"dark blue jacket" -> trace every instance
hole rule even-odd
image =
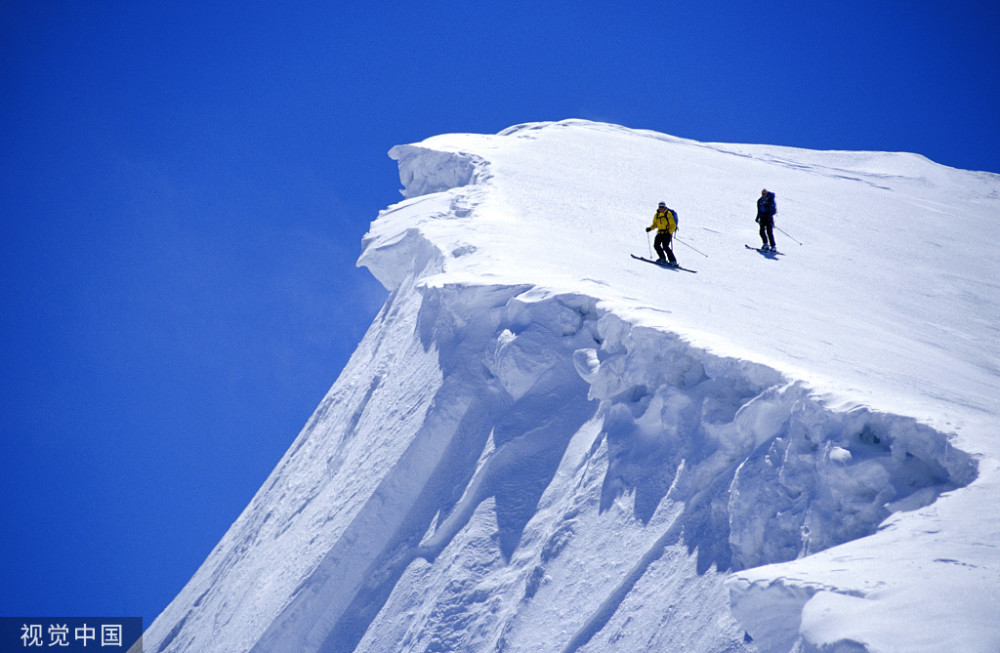
[[[777,211],[775,197],[773,192],[768,192],[767,194],[760,197],[757,202],[758,222],[762,220],[772,221]]]

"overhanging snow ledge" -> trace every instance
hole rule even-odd
[[[403,187],[400,192],[405,198],[411,198],[464,186],[481,181],[486,175],[487,162],[479,156],[470,153],[439,150],[413,145],[397,145],[389,150],[389,156],[398,162],[400,179]]]

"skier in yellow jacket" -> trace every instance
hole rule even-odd
[[[677,261],[670,246],[673,233],[677,230],[676,213],[667,207],[664,202],[660,202],[651,226],[646,228],[647,233],[657,228],[657,234],[654,240],[654,248],[658,256],[657,263],[677,266]]]

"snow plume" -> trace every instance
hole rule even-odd
[[[363,263],[392,293],[341,376],[261,490],[185,588],[145,634],[147,651],[468,651],[584,653],[611,651],[774,652],[996,650],[1000,642],[997,595],[1000,575],[998,496],[996,372],[997,265],[991,249],[973,245],[961,265],[943,269],[948,285],[906,265],[936,234],[913,208],[944,212],[944,197],[965,211],[952,222],[971,239],[988,231],[982,216],[1000,206],[996,176],[950,171],[915,156],[708,145],[607,125],[571,121],[518,126],[495,136],[449,135],[394,149],[406,200],[383,211],[364,241]],[[746,199],[743,177],[778,181],[780,215],[811,213],[797,229],[812,245],[775,261],[744,249],[735,205]],[[628,231],[640,233],[665,186],[685,232],[709,255],[695,276],[631,261]],[[819,255],[844,248],[863,261],[864,289],[843,281]],[[868,234],[893,233],[870,247],[839,227],[859,218],[845,208],[880,212]],[[762,284],[781,288],[763,305],[752,297]],[[909,230],[901,247],[889,223],[905,219]],[[952,334],[947,348],[933,335]]]

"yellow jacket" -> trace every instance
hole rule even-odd
[[[653,219],[653,223],[647,231],[655,228],[660,232],[666,232],[672,235],[676,230],[677,226],[674,212],[669,209],[658,209]]]

